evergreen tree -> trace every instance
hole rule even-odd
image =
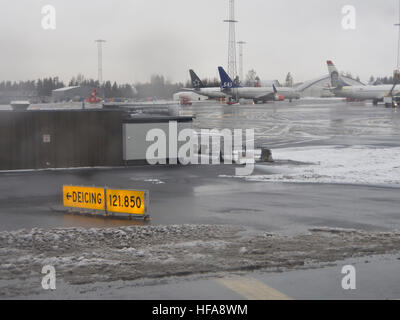
[[[293,78],[290,72],[289,72],[286,77],[286,82],[285,86],[288,87],[293,87]]]
[[[369,84],[374,84],[375,83],[375,79],[374,76],[371,75],[370,79],[369,80]]]

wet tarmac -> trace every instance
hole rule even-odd
[[[323,145],[340,145],[347,146],[356,145],[379,146],[400,146],[400,110],[385,107],[381,105],[375,106],[367,102],[347,103],[335,98],[336,99],[308,99],[295,101],[291,103],[286,102],[252,105],[228,106],[203,105],[188,107],[184,107],[184,112],[196,114],[197,118],[195,123],[198,128],[220,129],[227,128],[244,128],[255,129],[256,137],[256,145],[274,149],[283,147]]]
[[[398,210],[400,203],[398,184],[386,186],[350,184],[287,183],[234,179],[234,166],[169,166],[104,169],[85,169],[60,171],[12,172],[0,173],[0,230],[13,230],[36,227],[49,228],[75,226],[110,226],[131,224],[135,222],[86,218],[67,215],[51,210],[62,203],[62,185],[106,186],[116,188],[146,189],[150,191],[152,224],[228,224],[241,225],[272,232],[294,233],[303,232],[311,226],[325,226],[379,231],[400,228],[400,215]],[[348,104],[335,100],[320,101],[316,100],[302,100],[292,103],[275,103],[260,105],[231,106],[203,104],[186,107],[182,112],[196,115],[195,128],[256,128],[256,146],[271,148],[273,152],[282,148],[338,145],[344,147],[355,145],[370,148],[384,147],[391,148],[400,146],[400,114],[396,110],[359,103]],[[276,172],[276,166],[256,166],[253,176],[261,175],[267,176]]]
[[[110,299],[123,300],[262,300],[400,300],[400,282],[398,277],[393,277],[399,270],[399,258],[391,255],[386,255],[364,259],[350,259],[343,261],[336,265],[322,267],[305,270],[301,270],[282,272],[259,272],[227,274],[214,274],[197,277],[175,277],[159,280],[144,279],[137,281],[118,281],[110,283],[98,283],[87,285],[70,285],[61,281],[56,291],[50,292],[44,292],[34,295],[22,295],[21,299],[76,299],[90,300],[95,299],[106,300]],[[354,266],[356,272],[355,289],[343,289],[342,284],[343,277],[342,268],[349,265]]]
[[[400,167],[397,156],[400,145],[400,111],[366,103],[345,103],[337,99],[329,100],[312,99],[286,103],[232,106],[204,103],[182,108],[184,114],[195,114],[195,128],[222,129],[256,129],[256,147],[266,147],[286,156],[273,164],[257,165],[251,178],[236,178],[234,165],[204,166],[167,166],[36,171],[0,173],[0,231],[7,231],[36,228],[48,229],[70,227],[107,227],[143,225],[143,222],[95,217],[76,216],[60,211],[63,185],[78,185],[133,189],[145,189],[150,191],[150,225],[230,225],[243,227],[248,235],[264,232],[288,235],[307,234],[312,227],[355,229],[372,232],[400,230]],[[393,256],[389,259],[377,258],[370,264],[367,258],[356,262],[360,268],[363,289],[346,293],[339,287],[340,273],[338,269],[342,262],[328,267],[312,270],[300,270],[281,273],[245,273],[238,276],[261,282],[259,292],[273,292],[264,286],[269,286],[281,292],[283,296],[298,299],[370,298],[399,299],[398,282],[393,281],[400,270],[398,256]],[[248,298],[245,292],[237,292],[231,288],[241,287],[240,280],[219,280],[232,277],[231,273],[214,276],[207,276],[203,279],[166,279],[164,283],[152,283],[148,286],[143,282],[105,284],[69,287],[57,294],[62,298],[80,298],[82,293],[88,298],[165,299],[197,298],[218,299],[233,299]],[[336,152],[340,148],[346,152],[347,163],[338,163],[337,168],[327,161],[327,150],[340,159]],[[311,167],[297,162],[298,148],[311,150],[311,157],[303,152],[300,156],[311,162]],[[383,150],[381,158],[370,156]],[[374,278],[378,270],[386,270]],[[313,170],[314,165],[322,170]],[[53,298],[47,294],[42,298]],[[359,162],[353,163],[355,156]],[[209,297],[208,292],[216,293]]]
[[[106,186],[115,188],[138,189],[150,190],[150,212],[152,225],[175,224],[229,224],[245,226],[269,232],[292,233],[301,233],[313,226],[352,228],[375,231],[392,230],[400,227],[400,204],[399,189],[356,185],[302,184],[255,182],[218,177],[222,174],[234,174],[233,166],[198,166],[196,167],[140,167],[136,168],[61,172],[8,173],[1,175],[0,204],[0,230],[14,230],[37,227],[46,228],[81,226],[91,227],[125,225],[136,223],[125,220],[107,220],[100,218],[88,218],[76,216],[52,210],[62,204],[62,185]],[[154,180],[159,182],[146,182]]]

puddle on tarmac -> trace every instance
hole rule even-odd
[[[142,219],[129,219],[129,217],[121,216],[109,216],[107,217],[103,215],[92,215],[72,214],[68,213],[63,215],[63,219],[66,224],[73,226],[87,228],[119,227],[126,226],[147,226],[151,223],[149,221],[145,221]]]

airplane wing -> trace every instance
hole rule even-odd
[[[273,91],[272,92],[264,93],[256,97],[257,100],[275,100],[275,97],[278,92],[274,84],[272,87]]]
[[[259,100],[274,100],[275,98],[275,93],[273,92],[271,92],[269,93],[256,96],[256,99]]]

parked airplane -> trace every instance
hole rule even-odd
[[[391,95],[395,96],[400,94],[400,92],[397,88],[395,91],[395,85],[362,85],[352,86],[347,83],[340,77],[337,69],[333,62],[329,60],[327,64],[331,80],[331,84],[332,88],[330,88],[331,92],[338,97],[344,97],[350,100],[357,100],[359,101],[372,100],[374,105],[376,105],[384,100],[384,97]]]
[[[189,69],[192,84],[193,88],[185,88],[182,90],[193,92],[207,97],[213,99],[228,98],[228,95],[223,92],[222,92],[220,87],[205,87],[203,83],[194,71],[191,69],[190,71]]]
[[[252,99],[254,103],[289,99],[291,101],[294,99],[299,99],[300,95],[295,89],[286,87],[242,87],[234,83],[222,67],[218,67],[219,72],[221,80],[221,87],[222,91],[228,94],[232,97],[237,100],[241,98],[246,99]]]

